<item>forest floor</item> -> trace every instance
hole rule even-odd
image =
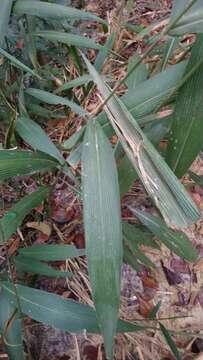
[[[163,322],[169,330],[174,331],[174,338],[183,355],[183,360],[201,359],[198,354],[203,353],[203,342],[199,333],[203,323],[203,220],[190,227],[186,233],[200,253],[196,264],[190,265],[171,253],[166,247],[162,246],[161,251],[142,247],[144,252],[157,264],[156,271],[150,272],[143,266],[140,272],[135,271],[127,265],[123,266],[120,315],[124,320],[148,322],[147,316],[157,303],[161,301],[161,305],[158,313],[158,318],[167,318]],[[66,182],[66,178],[61,177],[55,185],[55,189],[49,202],[50,210],[50,218],[46,220],[46,231],[41,228],[37,229],[37,222],[31,226],[29,216],[15,236],[9,241],[7,249],[10,256],[15,255],[22,243],[29,244],[59,243],[74,244],[79,248],[84,248],[84,236],[82,218],[82,206],[76,195],[71,191]],[[116,0],[106,0],[102,1],[86,0],[85,8],[108,20],[111,31],[116,31],[117,37],[115,51],[128,58],[137,50],[140,54],[146,50],[146,45],[135,32],[121,28],[122,21],[127,21],[140,26],[144,29],[154,22],[162,20],[165,25],[170,14],[171,0],[149,1],[139,0],[130,2],[124,7],[124,3]],[[105,360],[101,336],[84,333],[73,335],[67,334],[59,330],[29,320],[26,324],[28,341],[33,360]],[[165,341],[157,330],[130,334],[118,335],[115,344],[115,360],[170,360],[174,359]],[[49,279],[42,276],[38,278],[36,286],[40,289],[56,293],[67,298],[72,298],[88,304],[93,305],[90,295],[90,286],[87,274],[87,266],[84,258],[76,261],[67,261],[65,269],[73,271],[75,275],[73,279]],[[143,188],[139,182],[135,182],[122,200],[122,213],[125,220],[136,221],[126,206],[133,205],[153,213],[154,209]],[[1,188],[1,199],[8,207],[24,194],[30,193],[35,190],[36,185],[32,177],[26,178],[19,177],[15,182],[9,182]],[[75,131],[80,124],[75,127],[69,125],[63,118],[60,122],[48,121],[47,126],[47,132],[54,139],[66,139]],[[197,205],[203,213],[203,190],[188,178],[184,178],[184,182]],[[126,67],[120,62],[111,62],[111,73],[115,80],[122,79],[126,72]],[[191,168],[198,174],[203,176],[203,160],[198,157]],[[153,55],[145,60],[151,64],[160,60],[158,55]],[[3,246],[0,250],[0,268],[4,263],[4,250]],[[95,32],[98,41],[103,43],[106,35]],[[0,359],[8,359],[2,346],[0,345]],[[95,100],[88,104],[90,110],[95,104]],[[26,232],[26,228],[34,227],[33,231]],[[41,213],[44,209],[40,207],[35,211]],[[53,180],[47,176],[47,183]],[[59,267],[64,270],[64,263]],[[150,325],[156,324],[151,321]],[[72,2],[77,5],[77,1]],[[125,91],[124,87],[121,92]]]

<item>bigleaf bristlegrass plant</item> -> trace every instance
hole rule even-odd
[[[0,0],[0,44],[1,66],[0,117],[7,128],[6,139],[0,151],[0,180],[5,181],[18,176],[29,176],[38,173],[40,177],[40,186],[45,172],[63,173],[71,178],[71,189],[80,196],[83,203],[85,238],[85,250],[78,250],[72,245],[45,245],[22,248],[12,262],[21,281],[14,282],[13,277],[4,272],[2,276],[0,298],[0,332],[11,360],[24,358],[21,332],[23,327],[22,315],[69,332],[87,331],[102,334],[107,358],[112,360],[114,338],[117,332],[129,332],[159,329],[177,360],[182,358],[169,332],[162,323],[151,326],[126,322],[119,319],[121,269],[124,260],[137,270],[141,264],[153,269],[157,266],[140,249],[141,244],[159,250],[160,241],[173,252],[187,261],[194,262],[197,257],[197,251],[182,230],[200,219],[200,213],[179,179],[187,173],[191,164],[202,149],[201,90],[198,84],[202,82],[203,12],[202,1],[174,1],[171,18],[167,26],[141,57],[136,53],[129,59],[127,75],[111,90],[111,73],[102,74],[102,65],[118,54],[114,50],[115,34],[111,34],[103,46],[81,32],[77,22],[92,22],[100,24],[100,31],[106,31],[107,23],[92,13],[49,1]],[[23,274],[28,273],[55,277],[62,276],[68,277],[74,274],[57,270],[44,262],[59,261],[80,256],[87,256],[89,276],[95,308],[36,289],[29,287]],[[35,192],[21,199],[0,219],[0,245],[5,244],[16,231],[30,211],[46,200],[52,191],[51,187],[41,186]],[[123,222],[121,216],[120,199],[127,191],[135,179],[140,180],[160,215],[156,217],[132,207],[132,212],[145,228]],[[80,118],[81,128],[61,143],[53,142],[41,125],[44,119],[65,119],[74,115]],[[187,51],[191,55],[176,65],[170,63],[173,53],[179,49],[181,36],[187,33],[198,34],[194,43]],[[162,55],[155,74],[142,62],[156,48]],[[101,102],[91,114],[85,106],[93,92],[99,93]],[[17,53],[10,28],[18,36],[24,36],[24,49]],[[129,88],[123,96],[117,97],[116,92],[124,82]],[[159,143],[163,139],[167,140],[167,149],[163,157],[160,153]],[[93,64],[88,59],[88,48],[98,52]],[[72,80],[71,65],[78,71],[78,77]],[[169,116],[156,112],[166,106]],[[114,134],[118,137],[117,145],[113,146],[111,140]],[[45,63],[39,61],[41,52],[47,57]],[[22,141],[33,150],[21,149]],[[81,171],[74,171],[80,161]],[[77,95],[76,88],[80,88],[82,96]],[[69,58],[71,66],[66,66]],[[165,47],[162,40],[166,41]]]

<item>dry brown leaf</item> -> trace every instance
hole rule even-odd
[[[203,257],[201,257],[196,263],[193,268],[195,272],[202,271],[203,271]]]
[[[48,223],[42,222],[27,222],[26,225],[27,227],[35,229],[41,232],[49,237],[51,234],[52,229],[51,229],[50,225],[46,224]]]

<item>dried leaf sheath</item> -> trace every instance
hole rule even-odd
[[[86,133],[84,137],[82,159],[83,183],[84,205],[84,219],[85,229],[86,249],[88,260],[88,267],[99,326],[104,337],[104,341],[107,355],[111,358],[113,338],[116,332],[120,293],[120,273],[122,262],[122,237],[120,207],[120,200],[116,166],[111,146],[102,129],[99,124],[90,122],[87,127]]]
[[[149,194],[152,198],[162,214],[166,222],[171,226],[178,228],[186,227],[197,220],[200,215],[198,210],[193,202],[185,190],[184,187],[178,180],[174,174],[144,134],[135,120],[120,99],[114,95],[110,99],[105,107],[106,112],[110,121],[116,132],[127,154],[135,168],[140,178]],[[110,91],[94,68],[86,58],[85,60],[88,68],[103,97],[106,98],[110,95]]]

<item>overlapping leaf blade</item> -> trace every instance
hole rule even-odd
[[[27,195],[22,199],[7,212],[0,221],[0,244],[1,244],[9,239],[11,235],[12,235],[21,224],[24,218],[31,210],[39,205],[42,201],[46,199],[49,194],[50,190],[50,189],[45,187],[41,187],[36,191],[28,195]]]
[[[10,15],[12,5],[13,1],[14,0],[1,0],[1,5],[0,3],[1,8],[0,17],[0,46],[1,48],[4,44],[4,38],[7,33],[7,31]]]
[[[120,99],[113,95],[105,107],[105,110],[113,127],[119,138],[126,153],[131,161],[144,185],[150,195],[161,212],[166,222],[170,225],[176,226],[178,228],[186,227],[197,220],[201,216],[197,208],[182,185],[168,166],[144,134],[135,120]],[[103,97],[106,98],[110,95],[110,91],[104,83],[99,75],[86,58],[84,58],[89,70]]]
[[[19,250],[20,255],[22,255],[29,258],[30,257],[37,260],[46,261],[60,261],[65,260],[69,258],[72,258],[85,255],[85,250],[81,249],[76,249],[75,246],[71,245],[66,245],[60,244],[62,245],[38,245],[32,246],[28,248],[24,248]]]
[[[73,45],[80,48],[90,48],[98,50],[102,48],[103,48],[103,46],[94,42],[91,38],[87,38],[87,37],[69,33],[62,32],[47,30],[43,31],[39,31],[32,34],[35,36],[38,36],[46,39],[50,41],[57,42],[68,45]]]
[[[38,74],[33,70],[26,65],[24,64],[15,57],[11,55],[7,52],[1,48],[0,49],[0,54],[9,60],[13,66],[18,68],[23,71],[39,78],[40,78]]]
[[[179,256],[189,261],[194,262],[197,258],[197,250],[193,247],[192,243],[185,234],[181,232],[177,232],[167,227],[167,225],[159,218],[145,212],[141,211],[137,209],[131,209],[142,223],[144,225],[155,235],[172,251]]]
[[[28,88],[26,91],[26,93],[41,101],[51,105],[63,105],[71,108],[76,114],[81,115],[87,115],[87,113],[82,107],[71,101],[67,99],[60,96],[55,95],[47,91],[42,90],[35,88]]]
[[[193,5],[180,19],[174,27],[170,30],[170,34],[173,35],[182,35],[186,33],[202,33],[203,31],[203,11],[202,0],[197,0]],[[172,15],[171,17],[172,21],[191,3],[191,0],[175,0],[173,6],[172,11]]]
[[[131,74],[127,79],[126,81],[128,86],[128,91],[134,91],[140,83],[144,82],[147,78],[148,73],[147,69],[146,64],[141,63]],[[140,57],[136,54],[130,58],[128,64],[128,72],[130,72],[133,67],[140,59]]]
[[[34,150],[38,150],[48,154],[54,158],[58,160],[59,163],[63,165],[65,161],[62,155],[43,129],[35,122],[28,117],[22,116],[17,118],[16,125],[16,130],[21,137],[24,141],[31,145]]]
[[[49,171],[57,167],[59,163],[55,159],[48,155],[40,152],[36,152],[34,153],[30,151],[6,150],[0,150],[0,181],[16,176],[27,175],[33,174],[37,172],[44,171]]]
[[[27,287],[26,286],[18,285],[17,290],[22,310],[23,313],[35,320],[53,326],[62,330],[75,333],[75,332],[79,332],[85,329],[92,333],[99,333],[100,331],[97,322],[95,311],[90,306],[70,300],[64,299],[63,297],[40,290]],[[117,330],[119,332],[127,332],[146,330],[149,327],[142,325],[133,324],[120,320],[119,319]],[[7,282],[3,282],[2,287],[7,294],[8,300],[13,302],[14,305],[16,301],[15,293],[11,284]]]
[[[122,237],[121,226],[120,201],[116,166],[111,146],[98,123],[89,122],[87,126],[86,132],[83,143],[82,164],[82,171],[84,202],[84,216],[86,247],[86,251],[88,259],[88,268],[98,320],[104,339],[107,355],[111,359],[113,339],[116,331],[120,294],[120,276],[122,261]]]
[[[32,15],[44,18],[59,19],[80,20],[87,20],[101,22],[105,21],[91,13],[74,8],[73,7],[65,6],[55,3],[48,3],[44,1],[38,1],[28,0],[30,1],[24,0],[16,0],[14,8],[14,12],[17,14],[23,14]]]
[[[203,64],[198,67],[198,68],[183,86],[180,90],[176,101],[176,105],[170,135],[169,145],[167,151],[167,161],[177,176],[182,177],[186,172],[200,151],[202,147],[203,121],[202,122],[203,104],[202,100],[203,88]],[[186,70],[185,74],[189,73],[203,55],[203,35],[198,35],[197,39],[192,49],[191,57]]]
[[[177,348],[175,343],[167,329],[166,329],[162,323],[159,323],[160,327],[160,329],[166,341],[170,348],[176,359],[177,360],[181,360],[182,357],[181,356]]]
[[[10,360],[17,360],[21,359],[24,360],[25,358],[23,350],[22,334],[22,330],[21,321],[17,313],[14,318],[11,322],[7,328],[8,322],[14,314],[16,307],[13,300],[9,301],[8,295],[6,291],[1,289],[0,294],[0,334],[3,341],[6,340],[6,350]],[[5,340],[4,338],[5,335]]]

